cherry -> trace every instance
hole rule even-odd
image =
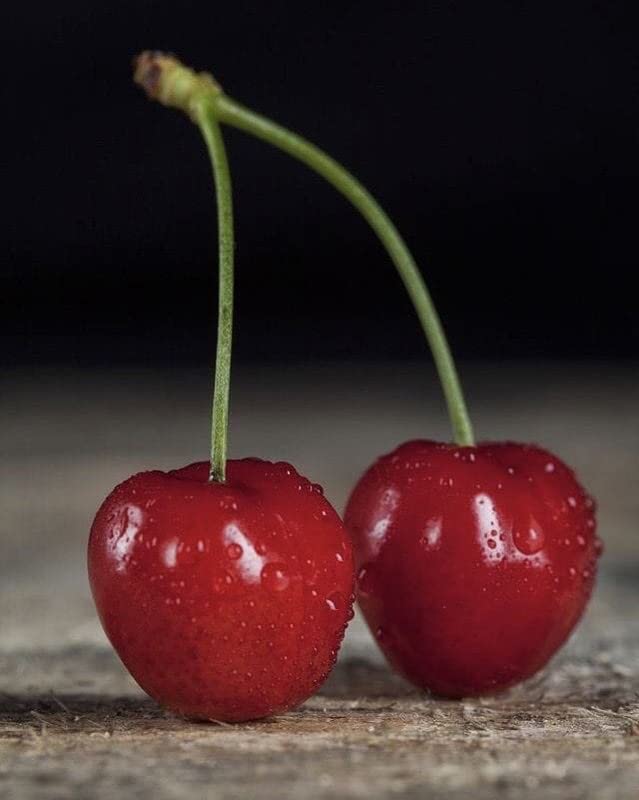
[[[99,509],[91,530],[88,561],[92,591],[103,627],[127,669],[147,693],[172,711],[194,718],[233,721],[253,719],[296,707],[319,687],[332,667],[347,624],[352,615],[353,570],[351,544],[338,515],[323,496],[321,487],[303,478],[289,464],[245,459],[227,462],[227,483],[209,482],[209,463],[199,463],[169,472],[152,471],[136,474],[114,489]]]
[[[164,99],[177,93],[204,138],[210,158],[216,186],[219,260],[219,307],[210,460],[169,472],[153,471],[136,474],[114,489],[98,511],[91,530],[88,557],[90,583],[103,628],[131,674],[150,695],[171,710],[193,718],[232,721],[252,719],[287,710],[309,697],[331,670],[352,610],[354,581],[352,548],[343,524],[322,493],[321,487],[300,476],[289,464],[250,459],[227,461],[227,444],[233,307],[234,229],[230,172],[219,124],[211,114],[207,94],[219,90],[209,78],[181,71],[172,58],[146,53],[137,61],[136,76],[148,89],[152,84]]]
[[[555,456],[539,447],[512,443],[482,444],[476,447],[460,447],[428,441],[411,441],[379,459],[359,480],[348,502],[344,521],[353,535],[358,571],[358,600],[369,626],[390,663],[417,686],[453,698],[501,690],[539,671],[567,638],[583,612],[591,592],[601,546],[595,535],[594,503],[579,484],[571,470]]]

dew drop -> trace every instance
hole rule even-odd
[[[493,539],[488,539],[488,540],[487,544],[490,549],[494,550],[497,546],[497,544],[495,540]]]
[[[547,462],[543,470],[547,473],[552,473],[555,471],[555,467],[554,463],[550,462]]]
[[[586,545],[586,541],[584,537],[581,535],[577,535],[576,538],[577,543],[580,547],[584,547]]]
[[[232,496],[227,496],[222,498],[219,502],[219,508],[226,510],[237,510],[238,507]]]
[[[343,599],[342,595],[338,592],[333,592],[325,600],[326,604],[331,611],[336,611],[341,608],[343,603]]]
[[[367,596],[371,594],[372,589],[373,577],[369,566],[364,566],[358,571],[357,584],[359,593],[363,596]]]
[[[243,553],[243,548],[237,543],[231,543],[227,546],[226,550],[228,557],[232,560],[237,560],[242,557]]]
[[[290,581],[285,565],[280,563],[267,563],[261,571],[261,582],[266,588],[272,591],[282,591],[288,588]]]
[[[216,594],[221,594],[228,590],[234,581],[233,577],[229,572],[222,570],[215,575],[213,582],[213,589]]]
[[[572,496],[568,496],[567,501],[568,505],[572,508],[576,508],[577,504],[577,503],[576,499]]]
[[[260,555],[265,555],[268,549],[267,545],[264,541],[260,540],[255,545],[255,551]]]
[[[594,541],[594,547],[595,553],[597,557],[601,555],[604,549],[604,546],[602,540],[598,537],[596,537]]]
[[[537,553],[543,548],[545,541],[543,532],[540,527],[536,526],[530,526],[525,530],[516,530],[513,536],[513,540],[516,548],[524,555],[533,555]]]

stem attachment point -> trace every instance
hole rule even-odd
[[[211,97],[222,93],[222,88],[208,72],[197,73],[183,64],[174,55],[157,51],[144,51],[134,59],[134,80],[146,93],[148,97],[166,106],[182,110],[195,122],[197,114],[195,106],[198,99],[203,96]]]

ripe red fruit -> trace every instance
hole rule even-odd
[[[321,488],[302,477],[288,464],[246,459],[228,461],[226,483],[209,482],[209,463],[198,463],[168,473],[154,471],[137,474],[115,488],[100,507],[91,530],[88,557],[91,586],[103,627],[127,669],[148,694],[170,709],[193,718],[238,721],[261,717],[293,708],[316,690],[332,667],[347,624],[352,615],[353,569],[351,543],[337,514],[323,496]]]
[[[437,694],[455,698],[501,690],[532,675],[544,665],[566,639],[583,612],[592,589],[601,545],[595,534],[594,503],[579,484],[572,471],[555,456],[535,446],[507,443],[463,447],[413,440],[380,459],[361,477],[348,502],[344,521],[353,535],[358,573],[358,600],[371,630],[389,661],[414,684]]]

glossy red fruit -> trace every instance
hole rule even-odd
[[[489,444],[465,448],[425,441],[412,441],[378,460],[361,478],[348,502],[344,521],[353,536],[358,572],[358,600],[372,632],[391,664],[417,686],[453,698],[499,691],[539,671],[567,638],[583,612],[591,592],[601,545],[595,534],[594,503],[575,479],[573,472],[554,455],[537,447],[511,443]]]
[[[163,706],[192,718],[237,721],[262,717],[297,706],[318,688],[332,667],[352,611],[354,575],[350,541],[339,518],[318,487],[302,477],[288,464],[246,459],[228,462],[226,484],[208,482],[208,463],[199,463],[166,473],[157,471],[136,474],[114,489],[99,509],[91,530],[88,556],[90,583],[103,627],[120,657],[140,686]]]

